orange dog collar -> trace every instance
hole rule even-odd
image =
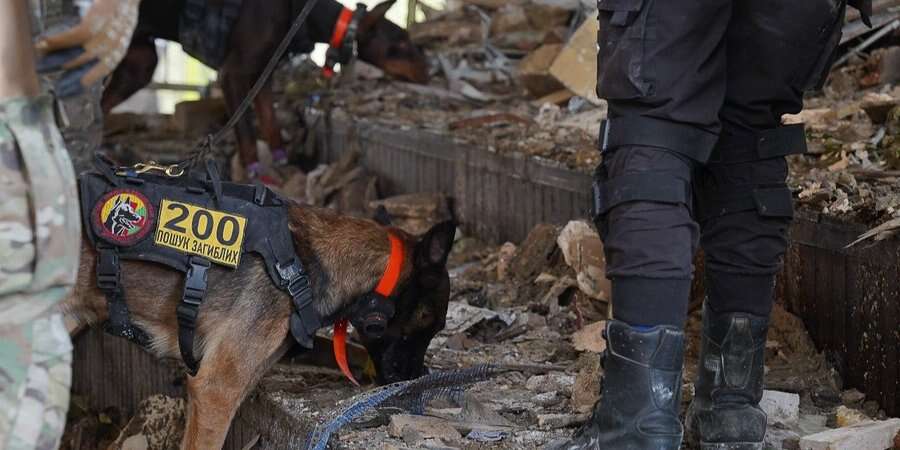
[[[393,295],[399,280],[404,259],[405,259],[403,241],[393,233],[389,231],[388,235],[391,245],[391,251],[387,266],[374,292],[386,298]],[[347,327],[348,323],[346,318],[335,321],[333,336],[333,350],[336,362],[343,374],[354,384],[359,386],[359,384],[352,374],[349,367],[346,350]]]

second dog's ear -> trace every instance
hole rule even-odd
[[[359,27],[359,33],[364,35],[380,20],[384,18],[387,12],[394,4],[397,0],[387,0],[377,5],[367,12],[365,16],[360,22]]]
[[[379,224],[383,226],[388,226],[392,225],[391,215],[390,214],[383,205],[379,205],[374,213],[373,220]]]
[[[456,225],[454,221],[444,221],[432,227],[420,240],[416,245],[415,254],[415,262],[417,267],[445,267],[455,237]]]

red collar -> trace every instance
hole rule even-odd
[[[393,295],[399,280],[405,256],[405,252],[403,242],[395,233],[388,231],[391,247],[391,251],[388,262],[384,272],[375,289],[374,292],[385,297],[389,297]],[[340,319],[334,323],[333,342],[333,349],[336,361],[343,374],[353,383],[358,386],[359,384],[355,379],[350,371],[346,353],[347,319]]]
[[[341,12],[334,28],[333,34],[330,40],[330,46],[337,49],[341,47],[345,35],[353,15],[353,11],[345,7]]]
[[[343,8],[335,25],[333,33],[329,43],[330,47],[330,51],[336,52],[341,48],[348,29],[354,15],[353,9]],[[330,78],[334,75],[333,62],[329,64],[327,60],[322,72],[326,78]]]

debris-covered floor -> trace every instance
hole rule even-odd
[[[583,59],[593,53],[592,24],[581,2],[464,0],[464,8],[429,15],[429,20],[412,28],[412,37],[429,52],[434,77],[428,86],[389,81],[376,69],[359,62],[337,90],[325,91],[307,62],[295,59],[276,74],[277,114],[294,157],[307,165],[273,169],[270,174],[283,183],[278,190],[299,201],[369,216],[381,205],[405,228],[415,233],[450,214],[445,198],[428,193],[380,200],[377,179],[360,167],[353,154],[328,166],[309,164],[315,136],[309,108],[407,130],[411,127],[449,136],[490,152],[523,154],[550,164],[588,173],[598,164],[597,133],[607,109],[594,95],[595,61]],[[569,435],[585,420],[598,396],[602,322],[608,315],[609,284],[603,277],[602,243],[586,222],[572,222],[564,226],[540,225],[522,242],[492,246],[460,233],[451,258],[452,297],[446,328],[432,344],[427,365],[437,371],[491,364],[499,371],[495,376],[429,403],[424,416],[394,406],[341,428],[331,441],[333,448],[540,448]],[[884,240],[900,228],[900,62],[896,34],[887,36],[878,49],[867,49],[834,70],[824,90],[810,97],[804,111],[784,122],[806,122],[810,153],[791,157],[791,186],[802,208],[873,227],[870,237]],[[768,441],[773,449],[798,449],[802,437],[863,422],[862,428],[847,433],[875,433],[885,414],[859,391],[842,389],[843,384],[822,353],[816,351],[800,319],[776,304],[767,347],[765,408],[770,418]],[[372,387],[354,388],[335,369],[296,365],[288,357],[267,376],[249,402],[295,424],[282,432],[298,435],[279,444],[262,435],[256,448],[280,448],[305,441],[305,432],[350,404],[350,398]],[[182,103],[173,116],[117,114],[107,118],[105,148],[124,162],[148,160],[172,161],[224,121],[225,111],[221,98]],[[147,399],[136,417],[129,419],[116,410],[92,411],[76,395],[63,445],[66,449],[117,448],[177,449],[183,415],[181,400],[158,396]],[[689,321],[682,406],[689,404],[699,349],[700,302],[694,300]],[[875,12],[894,20],[900,15],[895,5]],[[239,181],[244,175],[234,159],[228,172]],[[234,144],[226,141],[219,150],[229,155]]]
[[[537,225],[524,242],[494,247],[482,244],[473,238],[459,236],[451,260],[452,298],[445,329],[432,343],[427,366],[437,371],[491,364],[499,370],[496,375],[450,395],[434,396],[421,416],[399,407],[372,410],[338,431],[331,440],[332,448],[539,448],[570,435],[586,418],[598,397],[600,368],[599,353],[605,347],[600,332],[607,311],[608,283],[602,276],[601,242],[586,222],[573,221],[563,228],[551,225]],[[883,411],[856,390],[841,390],[841,379],[814,347],[799,318],[776,306],[768,341],[766,391],[763,404],[770,417],[769,441],[772,449],[797,448],[800,438],[834,427],[843,427],[871,419],[885,419]],[[295,425],[284,432],[294,434],[293,440],[274,443],[263,436],[257,444],[262,448],[279,448],[285,442],[301,443],[313,425],[323,425],[353,403],[350,398],[374,386],[353,387],[334,369],[298,365],[288,357],[263,380],[252,401],[274,409]],[[129,422],[115,410],[85,413],[75,400],[64,449],[103,448],[98,439],[118,439],[119,448],[176,449],[183,417],[183,401],[159,396],[146,400],[139,415]],[[699,346],[699,310],[694,310],[689,320],[682,407],[690,402]],[[405,226],[440,218],[440,207],[422,207],[440,202],[440,197],[431,195],[402,197],[408,206]]]

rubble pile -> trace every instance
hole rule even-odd
[[[606,347],[601,332],[609,310],[605,278],[589,284],[577,281],[595,273],[603,274],[603,261],[594,257],[599,239],[585,222],[573,221],[563,227],[539,224],[523,242],[496,247],[484,246],[471,238],[459,237],[451,258],[452,295],[446,327],[431,344],[428,366],[442,370],[492,364],[511,371],[473,386],[460,399],[429,404],[422,416],[406,414],[343,429],[332,442],[350,449],[365,444],[391,449],[432,448],[542,448],[566,438],[586,419],[599,396],[600,354]],[[767,449],[872,448],[857,444],[883,441],[896,426],[897,419],[889,419],[858,390],[842,390],[842,382],[823,354],[816,351],[800,319],[776,304],[767,345],[766,388],[762,404],[770,419]],[[698,361],[701,328],[700,309],[693,310],[689,318],[682,404],[683,413],[691,400]]]
[[[434,397],[418,412],[387,406],[364,415],[332,434],[331,445],[337,448],[537,449],[565,439],[586,419],[599,396],[600,354],[606,348],[601,333],[610,311],[608,281],[602,277],[604,264],[599,238],[586,222],[576,220],[563,226],[537,225],[523,242],[489,246],[459,234],[451,258],[451,297],[445,329],[432,341],[426,365],[435,370],[453,370],[486,364],[499,369],[496,375],[449,395]],[[855,389],[843,390],[842,380],[823,354],[816,351],[800,319],[776,304],[766,347],[766,390],[761,404],[769,416],[768,449],[847,449],[876,448],[897,433],[900,420],[887,418],[877,405]],[[268,409],[275,408],[292,423],[288,431],[302,436],[334,418],[357,395],[373,386],[355,388],[344,381],[336,369],[302,365],[291,355],[266,375],[250,401]],[[111,411],[88,413],[73,407],[63,449],[92,448],[161,449],[176,448],[183,416],[183,401],[156,395],[145,400],[130,421]],[[692,310],[686,330],[688,338],[681,403],[683,413],[693,396],[701,333],[700,308]],[[405,209],[409,217],[425,217],[427,212],[439,211],[442,200],[429,193],[418,197],[390,198],[379,203],[396,212]],[[244,448],[273,448],[263,433]],[[328,351],[305,361],[331,357]]]
[[[458,0],[449,10],[430,14],[427,21],[413,25],[411,36],[426,49],[432,62],[432,79],[429,85],[416,85],[388,80],[359,61],[352,75],[344,78],[341,89],[322,106],[341,118],[361,119],[393,127],[413,128],[448,135],[492,152],[522,154],[553,164],[588,173],[600,160],[596,149],[600,123],[606,116],[606,104],[595,96],[597,24],[595,6],[574,0],[518,0],[510,3],[485,0]],[[872,31],[862,25],[853,9],[849,9],[841,55],[847,55],[834,70],[824,89],[808,98],[804,112],[783,117],[785,123],[806,122],[811,153],[791,158],[791,186],[802,208],[836,218],[872,226],[900,216],[900,192],[896,182],[900,172],[900,55],[896,32],[887,34],[867,48],[850,51]],[[876,4],[876,31],[900,19],[900,6],[890,1]],[[308,94],[294,88],[292,92],[307,101]]]

